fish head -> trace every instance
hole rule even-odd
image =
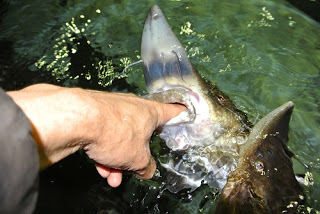
[[[225,103],[232,105],[228,98],[221,93],[213,93],[209,85],[199,74],[191,63],[186,51],[171,29],[159,7],[156,5],[150,9],[145,22],[142,38],[141,47],[141,57],[143,61],[143,67],[146,86],[150,99],[165,103],[179,103],[186,106],[187,110],[164,125],[161,130],[159,136],[166,141],[168,147],[174,150],[185,150],[192,147],[208,145],[225,133],[229,129],[240,130],[238,117],[224,108]]]
[[[146,87],[148,92],[151,96],[149,98],[160,102],[169,103],[179,103],[185,105],[188,109],[177,117],[167,123],[161,130],[159,136],[165,140],[168,147],[174,150],[184,150],[197,143],[197,138],[205,136],[211,136],[211,130],[205,129],[195,131],[193,124],[203,124],[210,123],[210,106],[207,101],[207,97],[202,95],[208,92],[204,81],[199,75],[192,65],[184,48],[171,29],[164,15],[158,6],[154,5],[150,10],[146,19],[143,32],[141,46],[141,57],[143,61],[143,65]],[[197,133],[201,133],[200,137]],[[189,139],[196,139],[191,141]]]
[[[303,191],[295,177],[292,166],[291,158],[292,154],[285,145],[288,140],[289,123],[291,114],[294,106],[292,102],[288,102],[271,112],[259,121],[253,128],[245,144],[240,147],[240,157],[238,166],[236,170],[229,174],[228,181],[222,191],[220,200],[217,209],[217,213],[283,213],[281,212],[290,213],[294,211],[304,198]]]

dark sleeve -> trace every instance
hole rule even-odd
[[[0,87],[0,213],[5,214],[23,214],[28,214],[33,212],[37,199],[38,177],[38,170],[39,164],[37,150],[36,146],[32,137],[32,130],[29,121],[23,112],[5,92]]]

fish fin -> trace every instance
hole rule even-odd
[[[271,112],[261,119],[253,128],[246,142],[240,149],[240,155],[246,153],[247,153],[246,149],[252,149],[257,146],[257,142],[262,142],[269,134],[279,139],[282,143],[283,149],[287,153],[288,157],[292,157],[292,152],[290,152],[286,146],[286,143],[288,140],[289,124],[294,106],[294,104],[291,100]],[[256,139],[263,139],[259,141]]]

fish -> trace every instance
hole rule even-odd
[[[216,213],[270,213],[293,212],[304,200],[303,190],[296,178],[293,171],[291,159],[293,155],[289,150],[286,144],[288,140],[289,123],[294,104],[290,101],[277,108],[268,114],[253,126],[245,114],[236,107],[229,97],[209,82],[202,78],[189,59],[186,51],[171,29],[159,7],[155,5],[149,11],[146,19],[142,36],[141,49],[141,55],[146,87],[148,94],[147,98],[165,103],[176,103],[184,105],[188,108],[176,117],[164,124],[158,132],[159,137],[163,139],[171,150],[169,162],[160,164],[167,169],[166,188],[171,192],[176,193],[183,189],[189,188],[192,192],[201,185],[206,184],[220,192],[220,198],[216,208]]]
[[[249,213],[257,213],[261,214],[274,213],[297,213],[297,210],[304,210],[305,195],[302,188],[297,180],[293,170],[291,159],[293,153],[289,151],[287,145],[290,118],[294,107],[294,103],[289,101],[271,112],[261,119],[253,128],[245,143],[240,148],[240,156],[237,168],[229,174],[227,182],[222,191],[216,210],[216,214],[228,213],[232,214]]]
[[[172,150],[172,157],[170,162],[162,164],[168,170],[172,176],[168,176],[167,188],[172,192],[177,192],[185,188],[195,189],[205,181],[209,182],[211,186],[220,189],[225,185],[227,179],[227,175],[236,168],[239,155],[239,146],[244,143],[246,138],[249,134],[251,125],[244,113],[237,109],[230,99],[216,87],[201,77],[196,69],[192,65],[184,48],[174,34],[166,20],[164,15],[159,7],[156,5],[149,10],[144,26],[141,45],[141,57],[143,62],[143,66],[146,88],[149,95],[147,98],[161,102],[170,103],[179,103],[185,105],[188,109],[179,115],[166,123],[159,132],[159,137],[163,139],[168,147]]]

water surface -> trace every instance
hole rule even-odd
[[[20,1],[16,0],[7,5],[0,27],[1,50],[0,69],[0,86],[9,89],[17,89],[36,82],[47,82],[67,86],[77,86],[102,90],[132,92],[142,95],[146,93],[143,78],[141,65],[122,71],[125,66],[140,59],[140,44],[144,21],[149,8],[154,4],[158,4],[162,9],[174,31],[187,50],[192,62],[202,76],[214,83],[233,100],[238,107],[249,115],[250,120],[254,123],[275,108],[290,100],[296,104],[290,125],[290,139],[288,145],[300,161],[294,160],[295,173],[308,173],[310,183],[305,188],[311,213],[320,210],[320,141],[320,25],[282,0],[257,1],[251,0],[235,1],[203,1],[199,0],[181,1],[143,1],[123,0],[106,1],[76,0],[46,1],[36,0]],[[112,189],[100,178],[82,154],[77,154],[74,159],[59,163],[41,174],[40,197],[36,213],[107,213],[108,209],[117,213],[207,213],[214,207],[218,193],[205,185],[192,193],[185,191],[174,195],[165,190],[162,176],[166,173],[160,167],[156,177],[149,181],[141,181],[128,174],[120,188]],[[163,161],[168,158],[168,151],[162,141],[155,137],[151,145],[154,156]],[[76,174],[68,179],[68,174]]]

